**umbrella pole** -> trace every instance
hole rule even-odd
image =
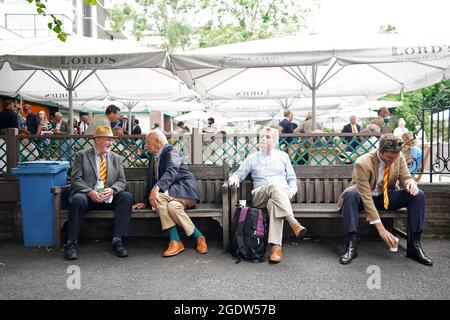
[[[132,106],[128,106],[128,134],[131,134],[132,132],[132,118],[131,120],[132,112]]]
[[[316,78],[317,66],[312,66],[312,129],[313,131],[316,130],[316,86]]]
[[[68,88],[69,106],[69,128],[72,128],[69,132],[71,132],[73,131],[73,95],[72,97],[73,91],[72,71],[69,67],[68,72],[68,83],[67,90]]]

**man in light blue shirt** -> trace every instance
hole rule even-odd
[[[267,207],[269,214],[269,225],[268,242],[272,244],[271,254],[268,261],[275,263],[281,262],[282,258],[282,249],[281,251],[284,218],[288,221],[294,233],[298,238],[306,234],[306,230],[294,217],[290,200],[297,192],[297,187],[296,176],[289,158],[288,154],[282,151],[273,149],[279,140],[279,134],[277,130],[269,127],[262,128],[260,136],[260,151],[252,154],[247,157],[239,168],[229,179],[229,186],[238,186],[250,173],[253,180],[252,201],[253,206],[261,208]]]

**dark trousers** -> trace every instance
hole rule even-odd
[[[425,203],[425,198],[424,193],[421,189],[416,196],[413,196],[402,189],[388,190],[389,203],[388,210],[395,210],[406,207],[407,208],[408,232],[422,232],[424,219]],[[363,208],[363,204],[359,192],[354,188],[349,188],[344,191],[342,211],[345,229],[347,233],[353,232],[357,232],[358,225],[359,213]],[[373,199],[375,206],[378,210],[385,211],[384,204],[383,195],[373,197]]]
[[[78,240],[79,234],[85,213],[92,210],[115,210],[114,227],[114,232],[113,237],[129,236],[130,222],[130,217],[133,201],[133,197],[130,192],[122,191],[114,195],[112,203],[94,203],[85,193],[76,193],[73,197],[70,208],[68,230],[68,236],[70,241]]]

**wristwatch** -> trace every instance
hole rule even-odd
[[[160,192],[160,190],[159,186],[155,185],[154,188],[158,191],[156,192]]]

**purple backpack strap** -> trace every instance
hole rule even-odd
[[[263,217],[263,213],[261,209],[259,209],[258,219],[257,224],[256,235],[260,236],[264,236],[264,230]]]
[[[248,211],[248,207],[243,207],[240,212],[239,220],[239,224],[240,223],[244,222]]]

